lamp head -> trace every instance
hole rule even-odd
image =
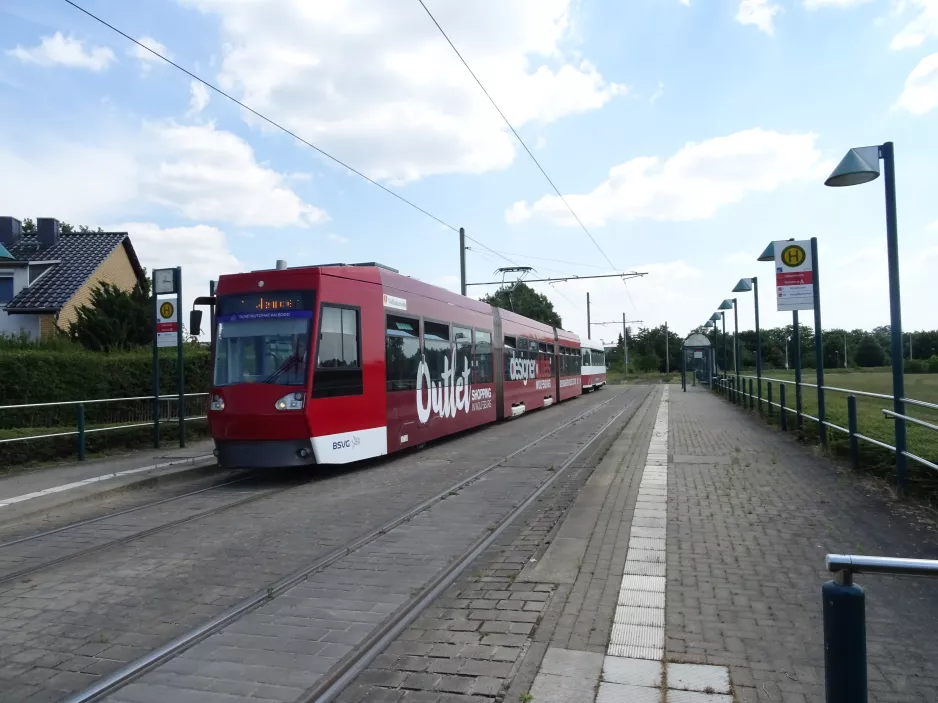
[[[879,146],[852,148],[844,157],[825,182],[825,186],[836,187],[851,186],[866,183],[876,179],[880,175],[879,162]]]
[[[709,328],[713,327],[715,325],[714,324],[713,320],[709,320],[705,323],[704,327]]]
[[[747,278],[742,278],[736,285],[732,290],[732,292],[751,292],[753,289],[751,279]]]
[[[733,309],[733,303],[731,299],[725,299],[718,307],[719,310],[729,310]]]
[[[710,317],[710,321],[717,322],[720,318],[720,313],[715,313]]]

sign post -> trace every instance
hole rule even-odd
[[[183,333],[180,318],[180,312],[182,297],[182,278],[181,267],[157,269],[153,272],[154,326],[152,374],[153,398],[154,448],[160,448],[160,391],[159,348],[176,346],[177,351],[177,380],[179,437],[180,447],[185,447],[185,406],[183,344]]]
[[[798,310],[813,310],[815,321],[815,360],[817,380],[818,420],[818,431],[822,445],[826,447],[827,441],[824,385],[823,344],[817,264],[817,238],[809,240],[796,241],[792,240],[774,242],[778,311],[792,311],[795,329],[796,351],[796,391],[799,428],[801,420],[801,388],[800,337],[798,327]]]

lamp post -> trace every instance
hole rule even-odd
[[[723,333],[724,335],[723,344],[724,370],[725,374],[728,368],[727,359],[726,334],[725,326],[726,324],[725,318],[726,310],[732,309],[732,302],[728,300],[724,300],[718,308],[721,314],[723,322]]]
[[[758,389],[757,394],[760,413],[762,409],[762,351],[759,315],[758,277],[742,278],[733,289],[733,292],[754,292],[754,298],[756,345],[756,360],[757,382]]]
[[[712,350],[712,366],[716,375],[717,368],[716,355],[716,347],[719,336],[719,330],[717,323],[721,317],[721,313],[716,312],[708,319],[713,323],[714,333],[714,338]]]
[[[707,362],[708,372],[708,387],[712,387],[712,381],[714,373],[713,368],[714,364],[713,351],[715,349],[717,330],[716,324],[712,317],[705,322],[705,328],[709,328],[712,327],[714,331],[714,341],[711,347]]]
[[[893,142],[886,142],[881,145],[853,148],[844,157],[825,182],[829,187],[845,187],[870,182],[879,176],[879,160],[883,160],[885,198],[887,250],[890,308],[891,346],[893,385],[893,410],[895,414],[895,437],[897,482],[900,493],[905,494],[907,487],[907,460],[905,454],[907,442],[904,403],[904,379],[897,222],[894,147]]]

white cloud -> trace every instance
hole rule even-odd
[[[149,71],[153,63],[163,63],[161,59],[153,53],[137,44],[128,49],[128,54],[141,62],[141,66],[144,72]],[[138,41],[146,47],[168,59],[174,58],[165,45],[153,38],[148,36],[143,36]]]
[[[141,181],[141,194],[150,201],[178,211],[191,220],[231,223],[240,226],[259,226],[274,227],[297,226],[306,227],[329,219],[324,211],[303,201],[285,182],[284,177],[272,169],[257,162],[253,150],[249,144],[233,133],[217,130],[213,124],[187,125],[169,124],[149,125],[147,131],[153,142],[146,160],[148,167]]]
[[[803,0],[803,5],[806,10],[817,10],[823,8],[835,8],[842,9],[856,6],[870,2],[872,0]]]
[[[343,236],[339,235],[335,233],[330,233],[326,236],[329,240],[339,244],[347,244],[350,240]]]
[[[222,230],[206,225],[163,228],[152,222],[127,222],[109,225],[105,229],[112,231],[127,231],[142,266],[151,271],[156,268],[182,267],[183,279],[183,323],[188,325],[188,313],[195,297],[209,294],[209,281],[217,279],[219,275],[241,272],[245,267],[230,251],[225,234]]]
[[[654,93],[653,93],[649,99],[649,104],[655,104],[664,94],[664,83],[659,81],[658,86]]]
[[[781,11],[781,6],[766,0],[740,0],[737,13],[735,17],[738,22],[745,25],[754,25],[761,31],[769,35],[774,34],[774,16]]]
[[[202,83],[193,79],[190,84],[190,102],[188,114],[193,116],[201,113],[210,102],[210,94],[208,88]]]
[[[927,228],[930,231],[938,232],[938,220],[936,220],[928,225]]]
[[[906,110],[914,115],[923,115],[938,107],[938,53],[934,53],[923,58],[906,79],[904,89],[894,108]]]
[[[353,0],[341,3],[311,3],[306,0],[283,0],[277,3],[231,2],[224,0],[177,0],[183,5],[219,17],[225,47],[219,81],[246,103],[363,170],[372,177],[399,183],[443,173],[479,173],[508,167],[518,148],[506,127],[419,5]],[[627,92],[624,86],[607,81],[589,61],[572,56],[571,0],[504,0],[496,3],[432,2],[428,5],[516,129],[528,123],[550,123],[572,114],[599,109],[615,96]]]
[[[217,130],[213,124],[187,126],[170,123],[146,124],[142,130],[114,133],[72,142],[44,135],[33,143],[9,139],[0,146],[0,212],[15,212],[35,216],[45,212],[76,223],[98,224],[103,220],[132,218],[158,205],[193,221],[252,227],[306,227],[329,219],[325,212],[301,199],[280,173],[258,162],[251,146],[233,133]]]
[[[51,36],[43,37],[39,45],[31,48],[25,48],[19,45],[6,53],[25,63],[34,63],[45,67],[58,65],[73,68],[87,69],[96,72],[105,70],[116,58],[113,52],[110,48],[102,46],[92,46],[86,50],[83,42],[70,36],[66,37],[60,31]]]
[[[938,0],[900,0],[899,10],[903,11],[910,8],[919,13],[895,35],[890,45],[891,50],[900,50],[920,47],[927,37],[938,37]]]
[[[545,137],[539,135],[536,140],[535,145],[535,150],[541,150],[546,147],[547,142]]]
[[[769,192],[789,183],[817,177],[832,166],[822,160],[820,151],[815,146],[817,134],[788,134],[755,128],[697,143],[691,142],[665,161],[657,157],[638,157],[612,168],[608,179],[586,194],[565,195],[566,200],[586,225],[602,226],[611,221],[645,219],[687,221],[712,217],[720,208],[738,202],[750,193]],[[507,222],[516,223],[538,216],[567,226],[576,224],[559,197],[547,195],[532,204],[516,201],[506,213]]]

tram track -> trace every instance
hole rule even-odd
[[[524,452],[553,437],[563,430],[593,415],[621,396],[616,394],[573,417],[404,512],[393,519],[331,551],[298,570],[278,580],[212,618],[103,678],[92,686],[63,700],[63,703],[91,703],[100,701],[164,663],[169,661],[259,607],[271,601],[305,580],[366,546],[444,500],[469,486]],[[598,429],[524,498],[468,549],[458,556],[383,623],[332,672],[301,699],[318,703],[333,700],[347,683],[363,669],[440,593],[519,516],[571,466],[593,447],[620,418],[640,400],[633,398]]]
[[[221,513],[234,508],[296,488],[315,479],[311,478],[303,481],[295,481],[285,486],[261,490],[248,496],[157,525],[151,528],[137,531],[120,537],[64,554],[56,558],[46,560],[28,567],[5,573],[0,572],[0,586],[44,570],[103,550],[128,543],[190,522]],[[45,538],[111,519],[219,489],[246,482],[257,476],[249,475],[241,478],[152,502],[89,519],[78,521],[58,528],[0,543],[0,556],[4,549]],[[29,561],[26,556],[22,561]]]

